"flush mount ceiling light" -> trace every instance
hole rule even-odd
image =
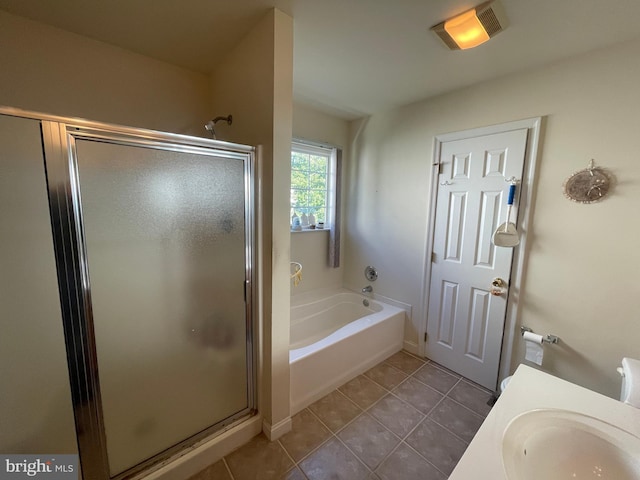
[[[489,1],[438,24],[430,28],[443,42],[450,50],[462,50],[475,47],[487,41],[505,29],[507,25],[506,17],[503,10],[497,1]]]

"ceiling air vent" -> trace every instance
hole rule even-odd
[[[490,39],[505,29],[507,25],[507,20],[502,7],[497,0],[483,3],[473,9],[466,11],[459,15],[442,22],[430,28],[442,41],[450,50],[456,50],[472,48]]]

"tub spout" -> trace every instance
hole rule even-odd
[[[368,285],[363,288],[362,289],[362,293],[369,293],[373,290],[371,285]]]

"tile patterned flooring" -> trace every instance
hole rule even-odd
[[[405,352],[398,353],[335,390],[294,416],[292,431],[272,443],[262,434],[188,480],[360,480],[444,480],[449,476],[490,409],[487,402],[493,394],[433,362],[415,357]]]

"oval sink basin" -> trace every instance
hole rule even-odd
[[[502,454],[504,467],[509,480],[574,480],[578,479],[601,480],[640,480],[640,439],[628,432],[598,419],[570,411],[547,409],[526,412],[514,418],[506,428],[503,437]]]

